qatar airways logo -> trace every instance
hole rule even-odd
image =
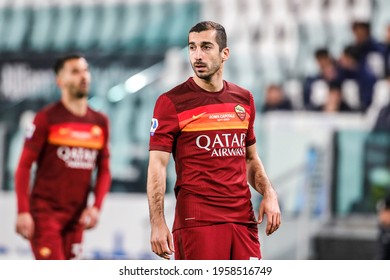
[[[99,151],[80,147],[76,147],[60,146],[57,150],[57,155],[60,159],[64,161],[67,167],[75,169],[86,169],[90,170],[94,169],[96,160]]]
[[[234,134],[230,133],[224,133],[220,134],[216,134],[215,136],[201,135],[196,138],[196,144],[198,148],[203,149],[211,153],[211,157],[217,157],[240,156],[244,156],[246,153],[245,144],[246,134],[244,133],[239,134],[235,133]]]

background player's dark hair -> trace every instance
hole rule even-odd
[[[54,71],[56,75],[58,74],[61,69],[62,69],[64,65],[68,60],[84,58],[84,56],[80,54],[74,53],[73,54],[69,54],[59,57],[56,61],[54,67]]]
[[[219,46],[219,50],[221,51],[225,48],[227,47],[227,36],[225,30],[225,29],[221,24],[211,21],[203,21],[198,23],[190,29],[189,33],[193,32],[197,32],[198,33],[203,31],[212,30],[216,30],[217,32],[216,37],[216,41]]]

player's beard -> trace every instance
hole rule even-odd
[[[214,63],[210,66],[205,63],[201,62],[196,62],[191,64],[193,70],[197,77],[204,80],[210,81],[216,72],[218,72],[221,66],[220,64]],[[198,65],[204,67],[200,72],[197,68]]]
[[[76,91],[74,95],[76,99],[80,99],[85,98],[88,96],[88,92],[84,91]]]
[[[86,83],[81,83],[78,87],[74,87],[73,94],[72,94],[75,99],[79,99],[86,98],[88,95],[89,89],[89,85]]]
[[[71,98],[74,99],[82,99],[87,97],[88,95],[88,90],[87,88],[83,89],[75,87],[69,89],[69,93]]]

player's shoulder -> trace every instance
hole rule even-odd
[[[41,113],[45,114],[50,113],[59,109],[60,105],[60,102],[53,102],[55,103],[51,103],[46,105],[41,109],[36,113]]]
[[[156,104],[160,104],[160,108],[161,106],[165,107],[165,105],[169,106],[173,104],[176,104],[186,96],[186,93],[191,92],[191,89],[189,83],[189,78],[188,80],[183,82],[184,83],[179,84],[165,92],[159,95],[156,101]]]
[[[90,107],[88,107],[88,109],[91,115],[99,121],[109,122],[108,121],[108,117],[104,112],[98,111]]]
[[[224,81],[227,89],[228,90],[236,92],[243,94],[251,95],[251,92],[247,89],[232,82],[226,81],[226,80]]]
[[[173,96],[179,94],[181,94],[190,90],[190,78],[180,84],[177,85],[166,92],[161,95],[163,95],[168,96],[166,97]]]
[[[36,118],[37,118],[41,119],[50,117],[49,118],[53,115],[57,115],[57,114],[61,107],[61,103],[59,102],[55,102],[46,105],[42,108],[36,112]]]

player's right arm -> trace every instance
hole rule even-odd
[[[169,152],[150,150],[147,182],[147,193],[149,206],[149,210],[151,229],[151,243],[152,251],[159,256],[168,260],[174,251],[173,240],[172,235],[165,221],[164,208],[164,199],[166,188],[166,173],[170,155]]]
[[[34,232],[34,223],[30,211],[29,203],[30,191],[29,185],[30,179],[30,170],[33,163],[37,159],[37,154],[25,147],[24,148],[18,164],[15,175],[15,190],[17,198],[18,208],[18,212],[16,224],[16,232],[26,239],[30,239]]]
[[[40,152],[47,138],[47,122],[46,115],[42,113],[38,113],[35,118],[34,121],[27,130],[25,142],[18,164],[15,174],[15,189],[17,201],[18,212],[16,224],[16,232],[26,239],[31,239],[34,233],[34,222],[30,212],[30,171],[33,164],[38,158]]]

